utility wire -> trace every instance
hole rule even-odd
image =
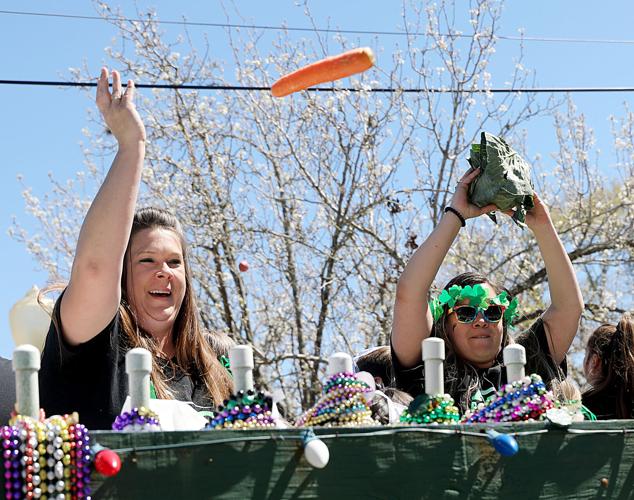
[[[548,87],[469,89],[435,88],[391,88],[393,87],[363,89],[359,88],[312,87],[305,90],[313,92],[331,92],[346,91],[350,92],[405,93],[441,93],[450,94],[457,93],[470,94],[493,93],[505,94],[514,93],[598,93],[621,92],[634,92],[634,87]],[[270,91],[270,87],[266,86],[212,85],[176,84],[153,84],[135,83],[135,88],[162,89],[196,90],[243,91]],[[97,87],[97,82],[36,81],[32,80],[0,80],[0,85],[45,86],[70,87]]]
[[[0,14],[59,18],[81,20],[93,20],[118,21],[190,26],[223,28],[268,30],[281,31],[312,32],[371,35],[392,36],[428,36],[427,32],[386,31],[315,28],[245,24],[222,23],[166,20],[118,17],[114,16],[99,16],[79,15],[39,12],[0,10]],[[520,41],[564,43],[620,44],[634,44],[634,40],[622,39],[578,38],[543,37],[516,35],[489,35],[499,40]],[[442,36],[464,38],[472,38],[473,35],[461,33],[440,33],[436,36]],[[487,35],[478,35],[482,38]]]

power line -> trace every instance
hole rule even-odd
[[[0,14],[59,18],[81,20],[118,21],[190,26],[223,28],[305,32],[312,32],[371,35],[392,36],[427,36],[429,33],[421,32],[389,31],[359,30],[320,28],[309,28],[282,26],[246,24],[204,22],[148,19],[110,16],[97,16],[21,11],[0,10]],[[516,35],[492,35],[498,40],[558,43],[582,43],[605,44],[634,44],[634,40],[622,39],[580,38],[543,37]],[[471,38],[474,36],[462,33],[439,33],[438,36],[465,38]],[[481,38],[487,35],[480,35]]]
[[[396,88],[392,87],[363,89],[357,88],[313,87],[305,90],[313,92],[329,92],[346,91],[350,92],[403,93],[459,93],[470,94],[493,93],[505,94],[514,93],[599,93],[622,92],[634,92],[634,87],[542,87],[514,88],[468,89],[436,88]],[[153,84],[135,83],[135,88],[160,89],[189,90],[247,91],[270,91],[270,87],[264,86],[217,85],[173,84]],[[45,86],[68,87],[97,87],[97,82],[36,81],[32,80],[0,80],[0,85]]]

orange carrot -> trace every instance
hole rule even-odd
[[[354,74],[362,72],[372,67],[376,61],[371,49],[366,47],[354,49],[338,55],[326,58],[301,68],[280,78],[270,87],[273,97],[282,97],[318,84],[344,78]]]

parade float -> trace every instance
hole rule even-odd
[[[359,374],[353,373],[351,358],[341,352],[331,358],[321,397],[291,425],[275,414],[273,401],[253,386],[253,358],[250,346],[238,346],[230,351],[234,377],[234,394],[211,418],[211,422],[199,430],[164,431],[160,425],[166,408],[155,411],[149,388],[150,353],[136,348],[125,357],[130,389],[130,406],[117,418],[112,431],[92,431],[81,426],[81,415],[44,416],[39,408],[37,378],[39,351],[31,345],[17,346],[13,358],[16,387],[16,414],[2,430],[4,480],[1,487],[5,498],[366,498],[630,498],[634,491],[634,421],[576,422],[548,412],[557,405],[536,376],[524,376],[521,346],[508,346],[505,356],[509,382],[487,406],[459,420],[448,395],[443,394],[442,363],[445,348],[438,339],[427,339],[422,347],[426,366],[425,398],[416,398],[402,416],[400,424],[382,426],[372,419],[366,401],[374,388]]]
[[[318,402],[288,423],[278,415],[273,399],[253,386],[253,355],[249,346],[236,346],[229,352],[234,383],[233,394],[206,420],[183,409],[184,403],[150,399],[151,353],[133,348],[126,356],[129,398],[110,431],[86,429],[79,414],[45,416],[39,406],[38,372],[40,361],[39,349],[31,345],[19,345],[13,355],[16,397],[15,414],[2,429],[3,471],[2,493],[6,499],[31,498],[393,498],[634,498],[634,421],[575,421],[568,408],[562,407],[536,374],[524,374],[525,354],[521,346],[509,346],[503,351],[508,381],[486,404],[462,416],[445,389],[443,378],[444,343],[438,338],[425,339],[421,350],[425,367],[425,393],[414,399],[395,424],[378,425],[368,403],[375,389],[368,378],[354,372],[351,358],[342,352],[331,356]],[[373,64],[375,58],[365,49],[315,63],[275,83],[275,97],[281,97],[318,83],[365,70]],[[475,167],[493,138],[483,135],[482,144],[471,150]],[[529,193],[517,191],[526,209]],[[489,189],[484,176],[479,189]],[[249,263],[242,262],[239,269],[246,272]],[[515,220],[523,224],[522,210]],[[342,72],[338,64],[350,65]]]

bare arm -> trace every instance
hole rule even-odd
[[[433,319],[427,303],[428,292],[444,259],[461,227],[461,220],[454,213],[445,213],[438,224],[426,240],[416,251],[406,266],[397,284],[392,333],[392,345],[400,363],[406,367],[416,366],[421,360],[421,342],[430,335],[433,323]],[[466,172],[458,185],[450,205],[468,219],[496,209],[494,205],[480,208],[467,202],[468,184],[475,179],[480,170]]]
[[[61,309],[62,328],[66,341],[73,345],[88,341],[105,328],[115,315],[121,297],[120,284],[124,256],[132,224],[138,192],[145,151],[145,129],[133,103],[135,86],[131,80],[123,94],[120,77],[115,70],[112,74],[113,94],[108,89],[108,71],[103,67],[98,84],[96,101],[106,123],[118,142],[118,151],[110,169],[91,206],[82,225],[72,268],[70,282],[62,298]]]
[[[578,330],[580,318],[584,307],[584,303],[572,264],[563,245],[558,236],[547,209],[536,193],[534,197],[535,207],[527,213],[526,223],[535,235],[546,269],[551,300],[551,304],[542,316],[551,354],[557,363],[562,362]]]

